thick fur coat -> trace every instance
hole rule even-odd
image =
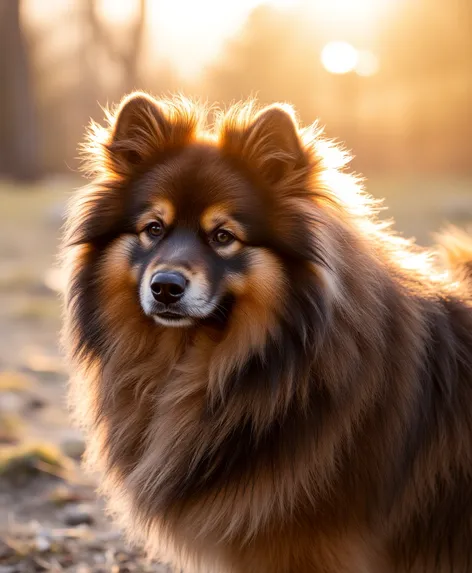
[[[404,240],[376,218],[377,204],[365,195],[358,180],[344,172],[345,157],[313,127],[301,129],[288,106],[273,106],[259,111],[250,103],[233,107],[209,127],[206,109],[180,98],[161,102],[141,93],[129,95],[109,118],[107,127],[94,126],[85,147],[90,184],[78,192],[71,203],[62,251],[66,280],[64,341],[72,370],[71,401],[77,419],[87,432],[89,463],[102,477],[102,489],[129,535],[159,557],[186,571],[233,573],[315,573],[472,572],[472,309],[469,284],[472,253],[467,237],[454,234],[442,240],[445,263]],[[201,295],[200,305],[182,327],[154,314],[147,304],[147,282],[163,260],[174,263],[177,252],[179,268]],[[207,231],[223,209],[231,231]],[[141,230],[148,209],[158,210],[159,220]]]

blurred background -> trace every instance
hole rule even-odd
[[[449,221],[464,227],[472,222],[472,2],[464,0],[211,0],[0,0],[0,510],[0,573],[43,571],[163,571],[158,564],[149,564],[123,546],[118,533],[104,519],[93,493],[94,483],[81,475],[77,462],[84,446],[80,435],[69,427],[63,397],[67,377],[58,346],[60,277],[54,267],[65,201],[79,184],[77,149],[90,119],[103,120],[101,105],[113,104],[133,88],[146,90],[159,97],[176,91],[223,105],[254,95],[263,103],[285,100],[295,105],[303,124],[319,120],[327,136],[343,142],[354,153],[353,169],[367,177],[367,189],[377,197],[384,197],[399,230],[427,246],[433,232]]]

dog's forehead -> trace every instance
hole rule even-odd
[[[189,206],[184,204],[174,203],[166,197],[158,196],[151,201],[146,210],[151,212],[152,216],[162,219],[166,226],[176,226],[181,225],[186,222],[194,226],[196,225],[206,231],[210,231],[222,225],[229,223],[237,224],[237,220],[241,217],[241,213],[229,202],[207,203],[201,202],[196,209],[195,205]]]
[[[196,148],[185,151],[155,169],[147,186],[150,193],[149,203],[165,213],[171,213],[173,222],[207,227],[226,218],[243,218],[259,210],[257,192],[243,172],[231,166],[216,150]]]

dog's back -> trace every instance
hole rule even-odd
[[[472,239],[471,235],[464,231],[455,227],[450,227],[437,237],[438,242],[445,265],[450,272],[453,278],[461,282],[465,282],[469,285],[468,289],[472,296]]]

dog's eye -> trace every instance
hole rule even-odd
[[[154,221],[147,226],[146,229],[147,234],[152,238],[161,237],[164,232],[164,226],[162,222],[160,221]]]
[[[213,237],[213,241],[219,245],[228,245],[234,241],[235,239],[234,235],[228,231],[223,229],[219,229],[214,233]]]

